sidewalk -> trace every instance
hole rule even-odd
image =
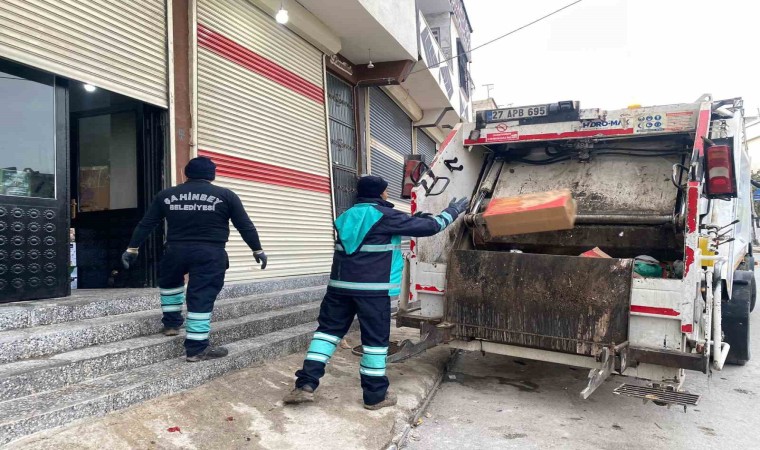
[[[304,449],[327,448],[384,449],[398,437],[435,384],[450,354],[448,347],[439,347],[402,363],[389,365],[388,370],[391,386],[398,393],[399,403],[396,407],[367,412],[362,405],[358,371],[359,357],[352,355],[349,349],[337,349],[317,394],[317,401],[312,405],[284,406],[281,399],[292,387],[295,372],[302,362],[303,354],[299,353],[226,375],[200,387],[167,397],[158,398],[98,419],[91,419],[33,435],[8,445],[12,449],[110,449]],[[418,337],[418,330],[392,328],[391,341]],[[352,346],[360,344],[358,333],[350,333],[347,338]]]

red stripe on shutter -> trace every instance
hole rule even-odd
[[[323,89],[319,86],[294,73],[274,62],[252,51],[215,31],[199,23],[198,27],[198,45],[211,51],[228,60],[269,79],[289,89],[321,104],[325,102]]]
[[[329,194],[331,189],[329,177],[322,176],[287,168],[204,150],[199,150],[198,155],[211,158],[217,166],[216,174],[220,176],[294,188]]]

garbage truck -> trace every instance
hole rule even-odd
[[[446,344],[455,349],[484,352],[590,369],[587,387],[579,393],[585,400],[611,375],[624,377],[614,393],[664,405],[695,406],[701,396],[683,388],[686,371],[707,374],[722,369],[725,363],[743,365],[750,359],[750,314],[756,298],[752,241],[754,236],[750,164],[744,133],[742,98],[716,100],[706,95],[691,103],[651,106],[634,105],[620,110],[581,109],[577,100],[479,111],[474,123],[460,123],[449,133],[431,162],[411,154],[406,160],[403,189],[414,213],[439,212],[454,198],[471,198],[465,216],[439,235],[411,240],[405,263],[396,325],[421,329],[419,342],[403,341],[388,362],[401,361],[434,346]],[[569,191],[574,201],[573,226],[569,229],[494,235],[486,224],[490,204],[500,199],[559,190]]]

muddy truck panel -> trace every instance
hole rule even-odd
[[[445,321],[453,326],[451,333],[452,338],[467,339],[471,338],[594,357],[602,347],[613,347],[628,340],[628,313],[630,302],[633,259],[610,259],[468,250],[456,250],[452,254],[449,266]]]

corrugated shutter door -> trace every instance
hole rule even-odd
[[[409,203],[401,199],[401,190],[403,175],[403,166],[404,156],[412,153],[412,123],[410,118],[379,88],[373,86],[370,90],[370,128],[371,140],[370,173],[381,176],[389,183],[388,189],[390,200],[403,210],[409,210]]]
[[[167,71],[166,8],[164,0],[107,1],[103,0],[1,0],[0,5],[0,56],[76,80],[84,82],[159,106],[167,107]]]
[[[322,54],[245,0],[199,0],[198,5],[198,127],[199,154],[210,156],[218,165],[216,183],[231,189],[239,195],[260,234],[263,246],[271,259],[265,272],[256,268],[249,249],[234,230],[227,248],[230,258],[227,281],[239,281],[267,277],[301,275],[329,272],[333,248],[332,208],[327,143]]]
[[[430,164],[435,156],[437,151],[435,141],[429,137],[426,133],[419,129],[416,130],[417,144],[417,154],[423,155],[425,164]]]

